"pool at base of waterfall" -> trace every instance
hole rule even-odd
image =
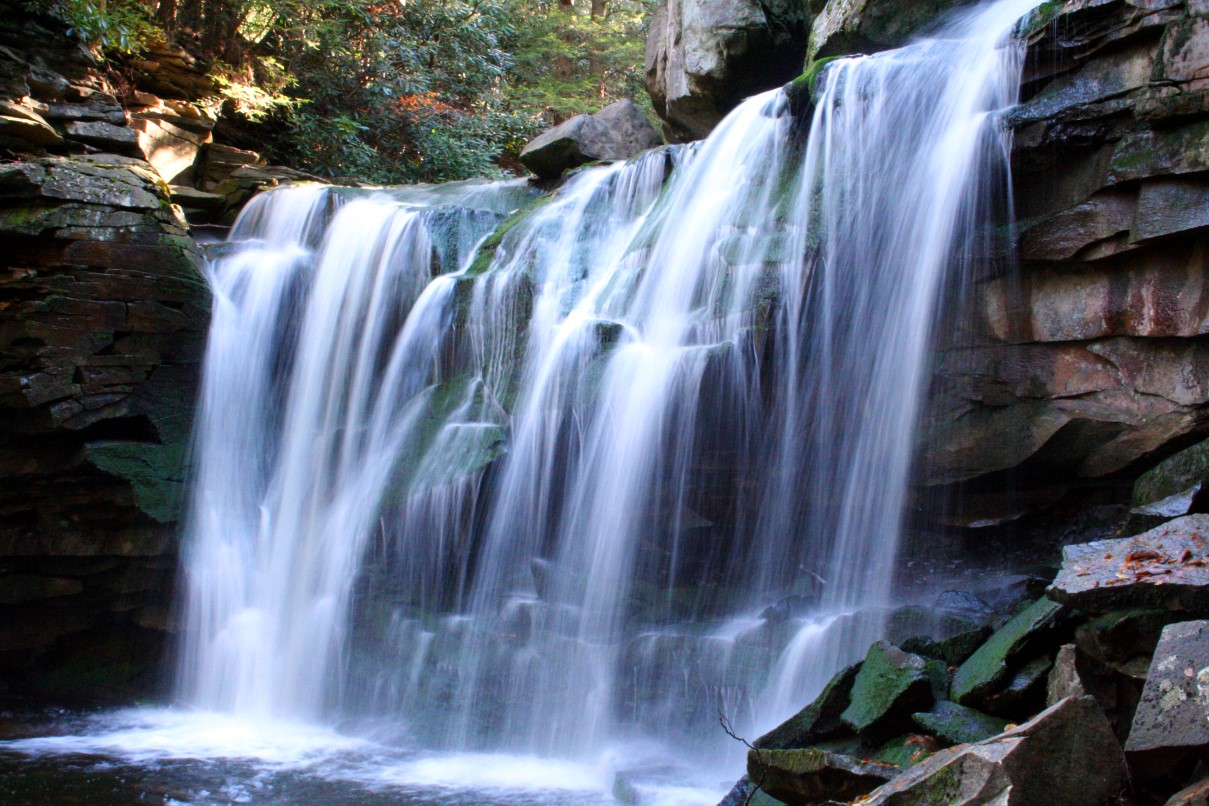
[[[0,713],[0,802],[8,804],[197,804],[322,804],[329,806],[382,804],[460,806],[593,806],[618,802],[614,788],[621,788],[647,804],[673,806],[714,806],[731,786],[721,772],[694,769],[688,760],[678,760],[664,747],[641,741],[614,746],[595,759],[577,761],[498,753],[433,752],[415,748],[396,735],[385,737],[365,721],[336,730],[309,724],[245,719],[219,714],[162,708],[135,708],[87,713],[58,710],[36,714]]]

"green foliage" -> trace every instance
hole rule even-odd
[[[137,0],[36,0],[30,4],[31,9],[56,16],[69,25],[68,35],[77,38],[87,44],[105,50],[127,53],[132,53],[144,47],[157,33],[147,6]]]
[[[585,4],[566,6],[534,3],[538,14],[531,18],[527,36],[516,54],[518,79],[510,93],[511,102],[523,107],[539,110],[547,123],[558,123],[576,114],[595,112],[612,101],[627,97],[651,109],[643,85],[644,48],[647,22],[655,0],[611,0],[596,17]]]
[[[433,181],[496,175],[512,165],[522,146],[544,127],[582,112],[592,112],[623,96],[646,100],[641,90],[644,31],[652,0],[597,0],[597,16],[585,5],[569,7],[549,0],[412,0],[383,3],[291,0],[274,35],[280,57],[298,81],[287,92],[297,101],[280,119],[286,131],[279,144],[281,157],[315,174],[380,182]]]
[[[508,4],[494,0],[478,2],[417,0],[404,4],[373,5],[363,2],[325,4],[312,18],[294,26],[289,63],[298,83],[290,92],[300,101],[285,118],[287,132],[281,147],[291,160],[316,173],[383,182],[447,179],[491,171],[498,143],[518,127],[501,108],[499,88],[512,61],[502,46],[515,29]]]
[[[458,179],[474,175],[497,175],[518,165],[515,158],[525,143],[542,130],[575,114],[593,112],[624,96],[646,104],[641,84],[646,20],[655,0],[30,0],[67,21],[74,36],[103,49],[134,51],[154,39],[166,39],[213,63],[211,73],[232,111],[245,121],[270,157],[320,175],[386,183]]]
[[[286,90],[297,82],[295,77],[288,73],[278,60],[270,56],[249,58],[242,68],[235,68],[218,61],[212,67],[210,73],[224,98],[231,102],[232,110],[252,122],[262,122],[274,112],[285,111],[297,106],[299,100],[286,94]]]

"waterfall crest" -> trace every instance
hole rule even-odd
[[[187,538],[180,696],[202,708],[281,718],[386,715],[430,745],[583,756],[625,733],[726,742],[714,727],[720,710],[754,731],[787,716],[880,633],[882,608],[892,603],[895,565],[939,299],[980,258],[1006,188],[1007,147],[995,115],[1015,103],[1023,51],[1007,35],[1035,0],[1003,0],[950,19],[933,37],[899,50],[828,65],[809,121],[783,90],[748,99],[705,141],[579,172],[553,194],[535,199],[520,181],[364,192],[302,186],[266,192],[247,208],[211,274],[216,300],[197,431],[198,468]]]

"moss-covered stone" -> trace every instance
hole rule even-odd
[[[115,441],[90,442],[86,447],[87,460],[100,470],[128,481],[134,493],[134,502],[139,509],[158,522],[170,524],[179,520],[184,496],[186,446],[182,443],[160,445],[143,442]]]
[[[865,794],[894,777],[900,768],[890,765],[856,758],[815,748],[780,750],[753,749],[748,753],[748,776],[771,795],[789,803],[812,803],[820,801],[850,801]]]
[[[892,765],[902,768],[909,767],[926,759],[935,753],[936,743],[929,737],[912,734],[905,734],[889,740],[876,750],[872,757],[874,761]]]
[[[792,717],[754,742],[756,748],[778,749],[799,748],[817,744],[821,741],[835,737],[847,730],[839,717],[849,706],[853,684],[861,665],[855,664],[842,670],[833,677],[814,701]]]
[[[1195,486],[1209,480],[1209,439],[1173,455],[1137,478],[1133,488],[1132,503],[1133,507],[1144,507],[1186,492]]]
[[[1110,180],[1115,183],[1137,180],[1159,176],[1186,174],[1209,170],[1209,121],[1199,121],[1176,129],[1146,130],[1133,133],[1121,139],[1114,150],[1109,169]]]
[[[983,740],[1002,732],[1008,723],[1003,720],[949,701],[938,701],[929,711],[916,713],[912,717],[913,722],[922,730],[936,737],[948,745],[971,743]]]
[[[963,705],[977,705],[980,699],[1008,679],[1014,663],[1025,649],[1053,631],[1064,609],[1062,605],[1042,597],[1010,620],[957,669],[952,686],[952,700]]]
[[[533,199],[503,219],[479,247],[477,255],[466,273],[470,276],[477,276],[486,272],[490,267],[495,257],[495,253],[503,243],[506,236],[531,216],[554,200],[555,194],[544,194]]]
[[[841,715],[842,722],[869,741],[876,742],[896,733],[910,724],[910,714],[926,708],[932,703],[932,685],[924,658],[904,651],[884,641],[873,644],[854,680],[849,705]]]
[[[1114,611],[1094,618],[1076,629],[1075,638],[1080,651],[1101,663],[1123,671],[1133,672],[1144,676],[1163,629],[1167,625],[1187,619],[1187,615],[1179,611],[1149,608],[1133,608],[1120,611]]]
[[[798,118],[807,118],[818,100],[821,84],[820,79],[825,68],[833,62],[844,57],[840,56],[830,56],[811,61],[806,64],[802,74],[787,84],[783,88],[790,105],[791,112]]]
[[[994,715],[1015,720],[1024,719],[1044,706],[1045,690],[1049,672],[1053,665],[1052,659],[1045,654],[1028,661],[1008,679],[1006,684],[982,697],[981,702],[983,709]]]

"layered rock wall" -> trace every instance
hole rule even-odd
[[[1015,204],[1019,222],[1019,272],[993,267],[962,302],[969,314],[963,337],[940,356],[936,400],[924,447],[929,484],[966,481],[1014,469],[1025,485],[1063,485],[1085,479],[1133,475],[1204,433],[1209,421],[1209,123],[1209,5],[1179,0],[1073,0],[1042,5],[1025,24],[1029,47],[1023,105],[1012,113]]]
[[[38,692],[60,698],[125,698],[146,688],[166,641],[177,556],[177,532],[193,403],[208,307],[201,256],[161,174],[144,159],[127,114],[91,54],[75,45],[52,20],[40,20],[6,3],[0,16],[0,137],[8,159],[0,162],[0,676],[9,690]]]

